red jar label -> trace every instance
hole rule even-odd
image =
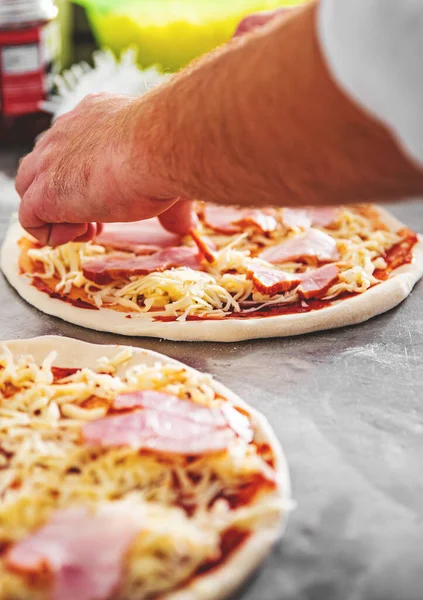
[[[0,31],[0,89],[1,111],[4,116],[16,116],[39,112],[39,103],[44,99],[51,86],[51,73],[54,69],[57,56],[54,32],[55,23],[48,23],[29,28],[6,31]]]

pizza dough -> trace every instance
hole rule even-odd
[[[247,339],[296,335],[321,330],[336,328],[363,322],[396,306],[409,295],[414,285],[423,276],[423,244],[421,240],[413,247],[413,261],[395,270],[387,280],[358,295],[346,299],[333,301],[329,306],[308,312],[256,318],[226,318],[211,320],[163,321],[153,319],[144,314],[131,313],[130,317],[124,312],[119,312],[103,307],[99,310],[88,310],[77,307],[58,299],[53,298],[35,288],[27,276],[20,274],[18,263],[20,252],[18,241],[24,233],[18,223],[14,222],[10,226],[2,250],[1,264],[3,272],[10,283],[25,300],[43,312],[60,318],[71,323],[99,331],[105,331],[128,336],[146,336],[163,338],[172,340],[233,342]],[[405,226],[385,210],[379,209],[381,218],[393,232],[399,230]]]
[[[52,336],[31,339],[3,342],[2,349],[6,346],[15,361],[22,356],[31,355],[39,366],[53,350],[58,354],[43,370],[44,375],[39,375],[39,380],[46,382],[45,375],[52,365],[68,369],[90,368],[99,372],[107,371],[107,364],[116,365],[116,376],[126,377],[131,368],[143,365],[147,368],[170,369],[177,373],[183,372],[187,381],[191,377],[199,385],[210,385],[217,397],[226,400],[230,406],[235,406],[246,412],[254,428],[254,444],[265,445],[271,449],[273,464],[272,468],[276,477],[272,491],[261,495],[254,503],[260,516],[257,520],[249,536],[228,558],[208,572],[191,578],[176,591],[159,596],[165,600],[217,600],[225,597],[241,584],[263,559],[281,533],[281,527],[285,522],[287,511],[290,507],[290,485],[286,463],[279,443],[266,420],[262,415],[247,405],[225,387],[203,374],[163,355],[151,351],[123,346],[108,346],[94,345],[71,339]],[[0,431],[3,438],[7,440],[5,417]],[[33,598],[44,600],[45,597],[38,587]],[[4,566],[0,556],[0,578],[5,576]],[[0,591],[0,600],[9,600],[9,596],[2,596]],[[99,369],[99,358],[102,366],[106,365],[104,369]],[[26,421],[21,417],[21,425],[14,426],[18,428]],[[0,514],[4,507],[1,500],[0,505]],[[20,523],[15,527],[18,532]],[[18,538],[23,534],[16,533]]]

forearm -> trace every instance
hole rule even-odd
[[[310,6],[292,16],[248,37],[233,42],[174,78],[165,86],[141,100],[133,115],[136,125],[134,161],[138,152],[147,153],[151,170],[161,174],[164,196],[182,195],[220,203],[289,205],[354,202],[423,193],[423,175],[401,153],[390,134],[379,124],[350,102],[331,80],[316,38],[315,6]]]

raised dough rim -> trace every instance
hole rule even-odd
[[[396,306],[408,296],[415,284],[423,276],[423,243],[421,239],[413,249],[413,262],[396,270],[395,275],[386,281],[355,297],[335,303],[328,307],[307,313],[282,315],[271,317],[239,319],[226,319],[211,321],[162,322],[139,318],[131,312],[131,319],[126,318],[126,314],[109,309],[91,310],[78,308],[61,300],[52,298],[35,288],[24,275],[20,275],[18,263],[20,251],[17,242],[24,232],[18,223],[12,223],[8,230],[1,252],[1,267],[5,276],[22,298],[43,312],[79,326],[100,331],[135,337],[147,336],[179,341],[233,342],[259,338],[291,336],[361,323]],[[405,226],[386,210],[378,208],[383,219],[393,230]]]
[[[213,379],[212,384],[215,390],[228,400],[240,406],[247,408],[258,428],[260,436],[272,447],[276,460],[278,487],[274,497],[280,499],[280,511],[263,527],[252,535],[231,557],[223,568],[217,569],[208,575],[197,578],[185,589],[163,596],[163,600],[222,600],[241,586],[261,563],[282,534],[286,523],[287,514],[292,506],[290,478],[286,460],[281,446],[266,418],[225,386]],[[113,356],[126,345],[109,345],[93,344],[70,338],[58,336],[43,336],[27,339],[1,341],[0,345],[7,345],[13,353],[32,354],[39,361],[54,349],[59,354],[53,364],[60,366],[77,366],[82,362],[86,367],[93,363],[96,358]],[[147,358],[151,359],[151,363],[159,362],[181,366],[186,370],[198,373],[198,371],[181,362],[150,350],[132,347],[134,352],[133,364],[138,354],[141,360]]]

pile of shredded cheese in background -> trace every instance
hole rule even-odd
[[[6,548],[46,523],[56,509],[83,504],[93,509],[100,504],[127,501],[129,510],[137,510],[146,515],[146,527],[137,537],[125,562],[125,578],[117,598],[128,600],[149,599],[176,588],[192,577],[201,564],[218,558],[221,535],[230,528],[253,530],[264,516],[279,508],[272,493],[255,502],[231,510],[228,502],[220,496],[234,494],[258,475],[273,481],[275,472],[256,445],[237,438],[224,453],[198,457],[189,461],[182,457],[139,452],[130,448],[98,449],[81,445],[81,427],[89,420],[104,416],[116,395],[122,392],[144,389],[161,390],[209,407],[226,401],[214,392],[210,376],[189,372],[179,366],[158,363],[151,367],[144,364],[126,365],[133,355],[130,348],[120,351],[112,360],[100,359],[95,369],[83,368],[74,374],[55,381],[52,366],[57,353],[50,354],[39,367],[30,355],[15,359],[7,347],[2,346],[0,355],[0,548]],[[6,600],[46,600],[46,582],[37,583],[7,569],[2,552],[0,558],[0,598]]]
[[[201,231],[217,245],[216,261],[211,264],[204,262],[204,273],[187,268],[171,269],[160,273],[156,272],[143,276],[133,276],[124,281],[118,281],[105,285],[96,284],[86,279],[81,270],[83,263],[110,253],[103,247],[90,243],[70,243],[57,248],[44,247],[28,250],[28,256],[37,267],[36,276],[43,279],[59,278],[56,288],[56,292],[66,295],[74,286],[85,291],[89,300],[99,307],[119,306],[149,318],[154,311],[154,316],[184,320],[189,316],[221,317],[231,312],[240,312],[244,307],[239,303],[249,302],[257,304],[248,310],[254,312],[260,306],[271,304],[292,304],[300,300],[295,290],[271,296],[255,291],[251,281],[245,277],[249,266],[256,264],[289,272],[304,272],[305,264],[297,261],[274,266],[256,257],[259,252],[302,233],[301,229],[289,230],[280,223],[278,229],[265,236],[251,229],[242,235],[228,236],[216,233],[204,226]],[[338,280],[328,291],[323,299],[332,300],[344,293],[362,293],[378,282],[374,275],[375,270],[387,268],[382,255],[402,240],[399,235],[387,229],[377,229],[370,219],[351,209],[343,208],[330,228],[319,228],[336,240],[340,259],[336,263],[340,269]],[[184,242],[193,244],[188,237]]]

